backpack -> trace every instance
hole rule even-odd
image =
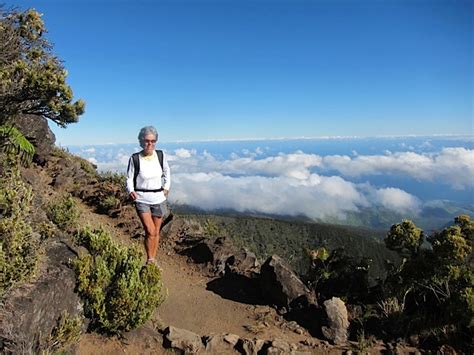
[[[134,174],[133,183],[134,189],[135,191],[152,192],[158,192],[163,191],[163,190],[162,186],[160,189],[153,190],[137,189],[136,186],[136,180],[140,170],[139,152],[137,153],[132,154],[132,159],[134,167]],[[160,165],[163,172],[163,151],[161,150],[156,150],[156,151]]]

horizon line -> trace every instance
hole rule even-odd
[[[453,138],[474,138],[474,134],[419,134],[421,135],[413,134],[409,134],[407,135],[391,135],[359,136],[355,135],[351,136],[345,136],[341,135],[333,136],[319,136],[305,137],[307,136],[292,137],[246,138],[207,139],[189,140],[160,141],[161,144],[192,143],[230,142],[244,142],[267,141],[280,141],[303,140],[330,140],[353,139],[370,139],[368,138],[377,139],[400,138],[438,138],[442,137]],[[83,144],[66,144],[68,145],[56,144],[62,147],[101,146],[112,145],[135,144],[137,142],[124,142],[118,143],[110,142],[108,143],[101,143],[93,144],[95,143]]]

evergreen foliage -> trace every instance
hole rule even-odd
[[[399,253],[402,259],[400,264],[389,263],[386,278],[379,279],[376,284],[369,288],[367,273],[370,266],[370,260],[357,260],[344,254],[344,249],[335,249],[330,251],[322,247],[307,251],[310,262],[310,268],[305,280],[318,293],[318,299],[327,299],[336,295],[353,305],[357,303],[361,308],[360,314],[352,323],[353,339],[362,333],[369,336],[375,335],[387,341],[394,341],[414,335],[419,337],[421,342],[430,342],[432,346],[448,343],[458,349],[468,352],[474,351],[471,342],[474,330],[474,260],[473,249],[474,223],[468,215],[462,215],[456,218],[453,225],[433,234],[427,238],[432,248],[420,248],[424,241],[424,232],[411,221],[405,220],[391,227],[385,240],[387,247]]]
[[[31,187],[22,181],[19,171],[16,167],[12,167],[0,177],[0,216],[2,217],[0,221],[0,297],[16,283],[25,280],[35,272],[38,260],[38,256],[37,251],[38,243],[37,239],[33,236],[33,231],[28,219],[29,212],[33,196]]]
[[[80,215],[80,212],[74,199],[70,194],[64,194],[55,200],[51,201],[46,207],[46,213],[49,219],[54,223],[61,229],[65,230],[70,229],[75,227],[78,219]]]
[[[91,328],[107,333],[119,333],[133,329],[141,325],[150,317],[153,312],[164,300],[164,287],[162,283],[160,269],[152,264],[143,267],[142,254],[134,247],[126,247],[113,242],[110,235],[103,229],[93,230],[86,228],[77,232],[77,239],[79,243],[87,248],[90,254],[81,257],[75,261],[74,266],[77,278],[76,290],[83,299],[85,304],[85,313],[91,320]]]
[[[82,333],[82,318],[79,316],[71,317],[67,311],[63,311],[58,320],[57,324],[53,329],[50,335],[44,344],[41,345],[42,350],[41,354],[59,354],[73,344],[78,342]]]
[[[469,216],[463,215],[455,218],[455,224],[426,238],[433,248],[421,249],[405,258],[403,263],[398,268],[393,268],[384,286],[386,296],[396,298],[402,306],[403,312],[399,314],[399,320],[406,335],[423,333],[442,334],[449,340],[467,344],[472,337],[474,329],[474,263],[472,243],[474,223]],[[399,242],[394,249],[400,252],[398,245],[419,245],[423,242],[422,237],[418,241],[419,230],[410,222],[413,226],[409,229],[414,233],[407,233],[399,234]],[[394,247],[391,243],[387,240],[387,247]]]
[[[401,223],[392,225],[389,231],[385,240],[387,247],[391,249],[400,253],[407,251],[414,255],[418,254],[419,249],[422,243],[424,238],[423,233],[421,229],[417,228],[413,222],[409,220],[405,220]]]
[[[66,83],[67,72],[58,58],[51,52],[52,46],[45,38],[46,29],[40,13],[31,8],[23,12],[6,11],[0,6],[0,125],[13,120],[17,115],[24,114],[40,115],[51,120],[60,126],[64,127],[70,123],[77,122],[80,115],[84,113],[85,103],[81,100],[73,101],[73,91]]]
[[[343,249],[340,248],[329,251],[323,247],[313,250],[307,250],[310,261],[309,271],[305,276],[307,283],[318,293],[318,299],[328,299],[335,296],[343,299],[352,303],[357,303],[365,301],[369,292],[369,277],[368,272],[371,262],[366,258],[358,260],[345,254]]]

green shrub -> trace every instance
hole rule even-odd
[[[84,299],[86,316],[91,319],[91,327],[106,333],[118,333],[130,330],[143,324],[151,315],[156,307],[164,301],[164,288],[162,282],[160,269],[154,265],[143,266],[142,255],[136,247],[128,247],[122,246],[113,241],[108,233],[104,229],[94,230],[85,227],[77,233],[77,241],[89,250],[90,254],[83,256],[75,261],[74,266],[77,279],[77,285],[76,289],[80,296]]]
[[[108,182],[125,187],[126,181],[126,175],[122,173],[116,173],[108,171],[109,172],[100,172],[99,177],[101,182]]]
[[[67,311],[63,311],[56,325],[53,329],[50,335],[46,341],[41,347],[45,350],[43,353],[52,353],[56,354],[62,350],[64,350],[69,346],[73,344],[78,342],[81,336],[82,332],[82,319],[80,316],[72,317],[69,315]]]
[[[88,174],[95,177],[97,174],[96,167],[90,162],[84,159],[80,158],[78,158],[80,163],[81,169],[85,171]]]
[[[0,179],[0,202],[2,217],[0,221],[0,297],[16,283],[25,280],[35,272],[38,259],[38,241],[33,235],[33,231],[28,221],[28,216],[33,195],[31,187],[22,181],[18,170],[13,168],[12,170],[8,170]]]
[[[10,167],[0,178],[0,212],[3,217],[24,218],[28,217],[33,196],[32,188],[23,181],[18,168],[14,167]]]
[[[204,235],[209,238],[221,236],[222,232],[219,226],[215,220],[208,218],[207,218],[204,224]]]
[[[55,157],[64,158],[68,158],[70,154],[67,148],[59,147],[55,146],[52,151],[51,154],[51,156]]]
[[[60,228],[64,230],[70,228],[75,227],[80,214],[75,201],[71,195],[66,194],[49,203],[46,208],[46,213],[49,219],[54,223]]]
[[[426,332],[443,334],[447,339],[436,339],[442,342],[457,339],[458,345],[463,347],[470,338],[468,334],[474,332],[474,263],[472,242],[473,238],[474,223],[469,216],[460,216],[455,219],[455,224],[427,238],[432,248],[420,249],[415,253],[411,253],[398,268],[393,268],[385,284],[386,292],[385,297],[395,297],[402,306],[404,318],[407,322],[402,327],[408,334],[413,333]],[[400,245],[421,245],[423,237],[418,241],[421,232],[410,222],[413,227],[410,232],[399,236]],[[393,247],[392,243],[387,243],[388,247]],[[436,332],[443,328],[445,332]]]
[[[99,199],[97,207],[98,212],[108,214],[112,211],[119,209],[121,205],[121,200],[116,197],[112,195],[110,195],[103,199]]]
[[[43,240],[51,238],[55,236],[58,231],[56,225],[50,221],[45,221],[41,223],[36,227],[36,231],[41,235],[41,239]]]
[[[369,282],[368,273],[371,263],[369,259],[358,260],[345,254],[344,249],[340,248],[329,251],[323,247],[313,250],[307,250],[308,257],[310,261],[309,269],[304,278],[308,285],[315,290],[319,298],[324,299],[328,299],[335,296],[351,302],[358,302],[368,297],[369,289]]]

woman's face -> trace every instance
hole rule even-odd
[[[151,155],[155,149],[156,141],[156,136],[153,134],[147,134],[144,139],[143,144],[144,142],[144,151],[145,155]]]

